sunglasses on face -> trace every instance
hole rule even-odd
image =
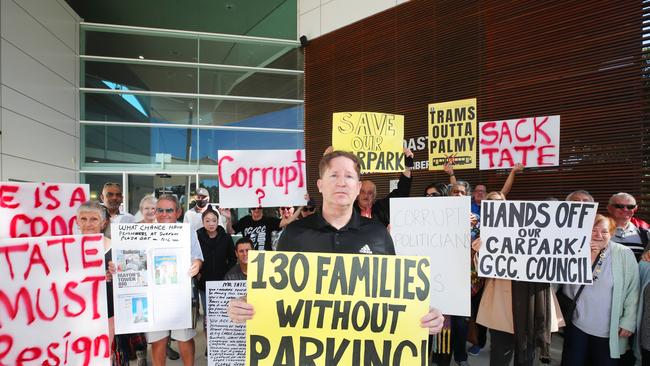
[[[442,195],[438,192],[433,192],[431,193],[426,193],[425,197],[438,197]]]
[[[307,212],[311,212],[315,211],[316,208],[314,207],[303,207],[302,211]]]
[[[171,208],[164,209],[162,208],[157,208],[156,211],[158,213],[164,213],[171,214],[175,212],[175,209]]]
[[[618,209],[622,209],[627,208],[628,210],[632,210],[636,208],[637,206],[636,204],[632,205],[618,204],[613,204],[612,206]]]
[[[292,208],[290,207],[280,207],[280,210],[284,211],[288,211]]]

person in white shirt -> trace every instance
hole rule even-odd
[[[110,223],[135,223],[135,217],[127,212],[121,213],[120,211],[120,207],[123,201],[123,196],[120,183],[108,182],[104,184],[100,198],[101,202],[108,210],[110,217]]]

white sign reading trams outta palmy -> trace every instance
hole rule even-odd
[[[431,265],[430,292],[431,305],[441,310],[443,314],[466,316],[470,315],[470,212],[470,204],[469,197],[423,197],[419,198],[391,198],[390,205],[391,234],[397,255],[429,255]]]
[[[479,253],[478,266],[479,276],[534,282],[580,284],[592,284],[590,249],[591,232],[597,210],[598,203],[547,201],[491,201],[483,200],[481,211],[481,233],[482,245]]]

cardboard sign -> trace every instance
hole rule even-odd
[[[449,161],[454,164],[454,169],[476,169],[476,123],[477,119],[476,98],[461,100],[428,104],[428,118],[429,170],[443,170],[443,165]]]
[[[233,208],[293,206],[300,206],[305,204],[306,185],[305,158],[304,150],[220,150],[218,154],[219,158],[218,162],[220,207]]]
[[[342,112],[333,114],[332,145],[335,150],[351,151],[357,155],[361,162],[361,173],[386,172],[401,172],[405,169],[403,147],[404,125],[404,116],[395,114],[368,112]]]
[[[0,182],[0,238],[32,237],[49,236],[72,235],[76,224],[76,212],[79,206],[89,200],[89,186],[85,184],[32,183]]]
[[[427,257],[415,257],[305,253],[265,252],[250,251],[249,256],[247,301],[254,306],[255,316],[247,322],[247,365],[308,365],[312,364],[367,365],[372,364],[395,365],[423,365],[427,363],[427,329],[420,327],[420,318],[428,313],[430,268]]]
[[[483,200],[481,212],[481,233],[482,245],[479,252],[478,267],[479,276],[534,282],[578,284],[592,284],[592,277],[590,248],[591,232],[597,211],[598,203],[549,201],[493,201]]]
[[[113,277],[113,293],[115,308],[115,334],[124,334],[164,330],[192,328],[191,297],[191,278],[188,273],[191,262],[190,235],[189,224],[121,224],[115,223],[111,225],[112,241],[112,260],[116,267],[116,273]]]
[[[465,316],[470,316],[470,288],[471,284],[470,269],[470,197],[422,197],[420,198],[391,198],[390,207],[391,234],[397,255],[428,255],[431,264],[430,293],[431,306],[439,309],[443,314]]]
[[[8,239],[0,239],[0,250],[3,254],[0,263],[0,351],[0,365],[52,365],[56,364],[81,365],[110,365],[110,357],[106,295],[106,277],[104,263],[104,239],[102,235],[87,235]]]
[[[560,116],[551,116],[533,117],[500,121],[480,122],[480,169],[485,170],[507,168],[513,167],[516,163],[520,163],[527,167],[559,166],[560,126]]]
[[[207,323],[207,333],[208,365],[213,366],[244,366],[246,361],[246,325],[242,323],[233,323],[227,315],[227,307],[231,299],[241,297],[246,295],[246,281],[207,281],[206,285],[207,307],[206,313]]]

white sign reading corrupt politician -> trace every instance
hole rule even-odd
[[[549,201],[493,201],[483,200],[481,212],[481,234],[482,244],[479,252],[478,267],[479,276],[534,282],[578,284],[592,284],[592,277],[590,255],[590,246],[591,232],[597,210],[598,203]]]

